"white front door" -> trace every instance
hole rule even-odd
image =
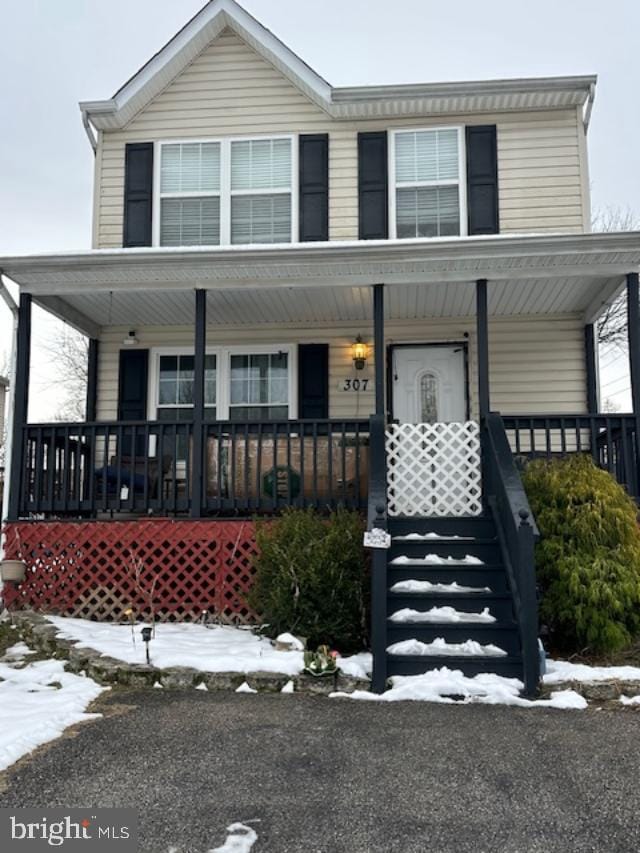
[[[403,347],[395,347],[392,352],[393,417],[401,423],[462,422],[466,420],[465,357],[464,347],[460,345],[418,345]]]

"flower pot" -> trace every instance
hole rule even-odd
[[[24,560],[3,560],[0,564],[0,576],[3,582],[21,583],[25,578],[26,572],[26,566]]]
[[[337,669],[330,670],[316,671],[310,669],[305,667],[303,671],[307,674],[317,678],[324,677],[333,676],[337,674]]]

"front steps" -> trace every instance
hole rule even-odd
[[[388,524],[393,543],[387,555],[386,633],[386,676],[419,674],[443,667],[460,670],[469,677],[482,673],[495,673],[503,676],[524,678],[519,628],[514,616],[512,599],[494,522],[490,516],[462,518],[390,518]],[[459,649],[438,649],[438,653],[392,653],[389,649],[399,643],[411,641],[432,645],[437,639],[456,646],[472,641],[484,647],[492,647],[493,654],[462,655]],[[423,615],[435,608],[426,622]],[[457,590],[449,588],[452,583],[459,585]],[[496,655],[496,647],[504,654]]]

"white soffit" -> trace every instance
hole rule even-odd
[[[297,326],[372,323],[372,291],[370,286],[327,287],[280,289],[208,290],[207,295],[207,321],[209,326]],[[69,294],[55,302],[56,314],[63,317],[67,314],[72,325],[78,325],[78,318],[85,318],[85,330],[111,326],[193,326],[195,307],[193,290],[164,290],[155,293],[128,290],[109,293],[104,291]],[[586,314],[593,305],[601,305],[620,288],[621,278],[617,276],[610,278],[555,278],[510,280],[489,282],[489,315],[499,317],[530,315]],[[385,312],[388,320],[414,320],[475,316],[475,283],[462,283],[398,284],[385,287]],[[40,303],[47,309],[47,296]]]
[[[98,130],[120,130],[160,93],[226,28],[232,30],[303,93],[335,119],[372,118],[537,109],[555,109],[582,106],[593,97],[593,90],[597,79],[595,75],[420,84],[334,88],[264,26],[233,0],[211,0],[109,100],[81,102],[80,107]]]

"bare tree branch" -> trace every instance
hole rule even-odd
[[[67,421],[80,421],[84,419],[86,408],[86,392],[88,376],[88,339],[80,333],[65,325],[61,333],[44,341],[40,346],[50,357],[54,377],[48,385],[61,391],[58,407],[54,420]]]
[[[597,333],[599,342],[602,346],[616,344],[622,347],[626,347],[627,341],[627,310],[625,294],[621,294],[613,303],[606,307],[597,324]],[[592,231],[597,232],[632,231],[640,229],[640,218],[629,208],[617,208],[607,207],[594,212],[592,223]]]

